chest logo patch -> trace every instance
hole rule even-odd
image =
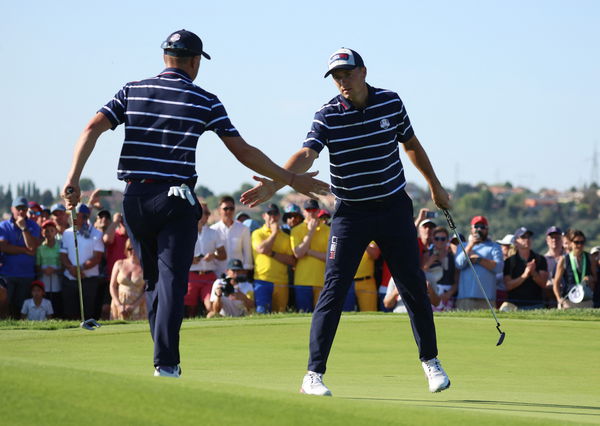
[[[390,124],[389,120],[384,118],[380,122],[380,126],[382,129],[386,129],[389,128]]]

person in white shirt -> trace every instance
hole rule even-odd
[[[184,299],[187,317],[194,317],[198,315],[199,307],[199,302],[203,303],[207,313],[210,312],[210,295],[213,283],[218,278],[215,272],[217,265],[217,261],[226,259],[226,252],[224,246],[224,241],[218,232],[213,229],[209,228],[206,224],[211,213],[206,203],[200,203],[202,211],[202,216],[198,222],[198,237],[195,245],[193,262],[190,268],[188,280],[188,291]]]
[[[226,277],[218,279],[213,283],[210,300],[212,303],[211,309],[207,317],[210,318],[218,315],[234,317],[243,316],[253,312],[255,308],[253,285],[247,281],[247,272],[243,267],[241,260],[237,259],[229,259],[227,266]]]
[[[25,300],[21,310],[21,318],[32,321],[44,321],[53,317],[54,312],[51,301],[44,298],[45,293],[44,282],[36,280],[31,283],[31,292],[32,298]]]
[[[227,256],[226,260],[218,261],[216,268],[218,278],[227,270],[227,259],[240,259],[243,263],[245,270],[253,270],[253,263],[251,242],[250,229],[241,223],[234,220],[235,208],[235,203],[233,198],[229,196],[223,196],[219,203],[219,207],[220,221],[211,226],[211,229],[218,231],[225,243],[225,248]]]
[[[82,281],[82,290],[84,305],[84,318],[91,318],[95,309],[99,274],[99,267],[104,251],[104,245],[102,239],[102,232],[93,227],[89,222],[90,210],[85,204],[81,204],[76,208],[77,216],[76,220],[77,230],[77,238],[79,249],[79,259]],[[65,269],[62,291],[63,299],[63,312],[66,319],[80,319],[79,293],[77,279],[76,255],[73,231],[73,226],[64,232],[61,242],[61,261]]]

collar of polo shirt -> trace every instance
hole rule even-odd
[[[339,98],[341,103],[346,110],[352,109],[356,109],[356,108],[350,101],[345,98],[340,94],[338,97]],[[372,88],[369,84],[365,84],[367,85],[368,93],[367,106],[372,104],[374,103],[375,91],[373,87]]]

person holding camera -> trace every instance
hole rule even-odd
[[[478,285],[472,269],[469,267],[466,256],[471,260],[488,298],[493,305],[496,298],[496,274],[503,272],[503,258],[500,246],[488,237],[489,228],[487,219],[483,216],[474,216],[471,221],[471,232],[464,252],[459,246],[455,260],[456,266],[460,271],[458,288],[457,309],[464,310],[488,309],[488,305]]]
[[[227,264],[227,268],[226,275],[222,278],[216,280],[213,285],[210,299],[211,305],[211,309],[207,316],[209,318],[219,315],[235,317],[247,315],[254,310],[254,292],[252,284],[247,281],[247,271],[244,267],[242,261],[238,259],[230,259]]]

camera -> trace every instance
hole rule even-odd
[[[226,297],[230,296],[231,295],[235,292],[235,289],[233,283],[232,284],[233,278],[231,277],[226,277],[222,279],[220,286],[220,287],[222,291],[222,295]]]
[[[483,233],[481,230],[476,230],[475,233],[479,238],[481,240],[485,239],[484,238]]]
[[[436,218],[438,215],[438,213],[434,211],[427,211],[425,217],[425,218],[429,219]]]

